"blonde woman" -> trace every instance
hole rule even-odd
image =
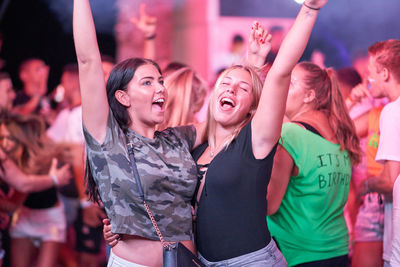
[[[200,259],[208,266],[286,266],[287,263],[271,238],[265,218],[267,208],[266,193],[272,167],[272,163],[281,129],[291,72],[304,50],[318,14],[318,10],[326,4],[327,0],[305,1],[293,25],[282,44],[274,63],[268,73],[263,85],[256,73],[250,68],[242,66],[234,66],[224,71],[219,77],[210,98],[208,121],[208,142],[198,147],[193,153],[195,159],[205,173],[197,197],[198,204],[196,224],[196,243]],[[260,51],[270,44],[266,43],[267,33],[255,25],[251,34],[250,45],[260,46]]]
[[[208,142],[201,145],[193,152],[194,157],[203,172],[203,177],[197,196],[196,244],[200,259],[208,266],[288,266],[271,237],[265,219],[267,186],[272,168],[272,163],[281,129],[291,72],[304,50],[317,17],[318,10],[326,4],[327,0],[309,0],[304,3],[291,29],[287,35],[263,85],[255,72],[251,68],[244,66],[233,66],[222,73],[218,79],[210,98],[208,118],[207,122]],[[268,34],[256,24],[251,33],[251,46],[256,46],[258,51],[269,51]],[[110,236],[109,229],[105,228],[105,237]],[[115,244],[114,235],[109,240]]]
[[[165,86],[168,91],[168,98],[166,106],[166,113],[164,123],[158,125],[158,129],[164,129],[168,127],[173,127],[197,123],[195,115],[201,108],[203,105],[205,97],[207,93],[207,86],[204,80],[194,71],[188,67],[183,67],[169,74],[165,79]]]

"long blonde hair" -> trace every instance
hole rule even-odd
[[[252,94],[253,98],[252,105],[249,112],[248,116],[242,121],[234,131],[230,137],[224,142],[223,149],[224,149],[236,138],[242,128],[251,120],[255,113],[257,109],[263,88],[263,84],[255,70],[254,70],[249,66],[239,65],[235,65],[223,71],[219,76],[217,80],[213,90],[210,96],[208,111],[207,122],[207,135],[208,143],[210,147],[215,147],[215,134],[217,122],[216,123],[213,105],[216,101],[215,98],[217,97],[215,93],[215,89],[219,87],[222,81],[229,72],[235,69],[242,69],[246,71],[250,74],[252,82]]]
[[[329,124],[335,135],[342,150],[346,149],[350,156],[352,163],[355,164],[359,163],[361,159],[361,151],[359,145],[359,139],[356,133],[354,124],[349,115],[341,93],[339,87],[338,81],[334,69],[329,69],[323,70],[318,66],[310,62],[302,62],[297,65],[306,72],[305,76],[303,80],[307,90],[313,89],[315,92],[314,109],[322,112],[328,117]]]
[[[207,86],[204,80],[194,71],[190,67],[185,67],[175,71],[167,76],[164,81],[166,89],[168,90],[168,98],[165,110],[166,110],[165,119],[164,123],[158,125],[156,129],[162,130],[168,127],[172,127],[184,125],[195,122],[194,114],[200,110],[204,102],[205,97],[207,93]]]

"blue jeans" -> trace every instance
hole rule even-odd
[[[303,263],[294,266],[297,267],[346,267],[350,266],[348,255],[342,255],[344,256],[340,256],[327,259]]]
[[[212,262],[208,261],[198,252],[199,258],[206,266],[211,267],[231,267],[235,266],[252,267],[268,266],[279,267],[287,267],[288,265],[285,259],[280,251],[277,247],[275,242],[272,238],[270,242],[266,247],[259,250],[246,254],[240,256],[225,260],[216,262]]]

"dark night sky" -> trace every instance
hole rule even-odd
[[[37,57],[43,59],[50,67],[49,90],[52,90],[58,83],[61,74],[62,68],[65,64],[76,62],[76,58],[74,49],[71,29],[72,29],[72,0],[51,0],[50,2],[45,0],[11,0],[0,22],[0,26],[4,36],[4,41],[1,53],[1,57],[6,60],[6,69],[12,76],[14,84],[19,89],[20,83],[17,77],[18,67],[22,60],[32,57]],[[98,33],[98,39],[101,50],[104,54],[115,56],[115,41],[111,33],[116,19],[109,21],[109,31],[106,33]],[[57,10],[64,13],[57,14],[54,6],[49,7],[49,3],[56,3],[69,3],[69,7],[64,10]],[[113,12],[112,9],[108,9],[109,14]],[[111,3],[115,1],[108,1]],[[65,20],[66,17],[70,19]]]
[[[321,10],[305,55],[310,54],[311,48],[318,48],[324,52],[331,63],[330,66],[339,67],[337,64],[341,64],[338,59],[347,55],[349,61],[362,52],[366,52],[368,47],[376,42],[393,38],[400,39],[400,7],[399,0],[330,0],[325,7]],[[220,15],[225,16],[275,17],[283,17],[294,18],[299,10],[299,5],[292,0],[220,0]]]
[[[16,87],[20,86],[17,76],[17,69],[22,60],[31,57],[38,57],[43,59],[51,66],[49,85],[50,91],[57,85],[63,65],[76,61],[72,37],[72,0],[0,0],[0,6],[8,1],[9,5],[0,21],[0,28],[4,35],[4,42],[0,57],[7,61],[7,70],[11,74]],[[374,1],[370,0],[330,0],[326,7],[322,9],[305,55],[310,54],[311,48],[320,48],[327,56],[329,66],[339,67],[350,63],[350,59],[361,51],[365,52],[370,45],[377,41],[393,38],[400,39],[400,6],[397,0]],[[220,0],[221,16],[282,17],[294,17],[298,11],[299,5],[290,0]],[[115,56],[115,42],[113,36],[113,31],[117,13],[115,6],[116,0],[90,0],[94,15],[99,43],[102,53]],[[177,2],[185,0],[174,0]]]

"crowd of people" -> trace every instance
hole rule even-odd
[[[64,67],[59,86],[47,95],[48,66],[40,58],[30,58],[21,63],[19,71],[23,89],[15,93],[9,74],[0,71],[0,219],[1,237],[0,266],[26,267],[81,266],[163,266],[163,246],[180,242],[206,266],[368,266],[400,266],[400,137],[400,40],[388,40],[375,43],[368,50],[368,70],[366,74],[353,68],[336,70],[322,66],[319,62],[298,62],[306,47],[320,10],[329,0],[305,0],[294,22],[277,49],[271,44],[275,34],[255,21],[249,32],[246,57],[220,71],[214,85],[210,86],[190,65],[174,62],[162,69],[156,62],[157,55],[155,42],[157,19],[148,15],[142,5],[139,16],[131,20],[144,34],[144,58],[130,58],[116,64],[112,58],[100,54],[89,0],[74,0],[73,29],[77,61]],[[235,45],[243,44],[243,38],[235,37]],[[202,107],[206,107],[206,116],[202,115]]]

